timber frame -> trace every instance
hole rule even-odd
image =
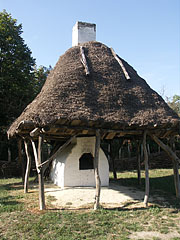
[[[25,150],[27,158],[27,164],[25,177],[24,182],[24,192],[27,193],[28,191],[28,182],[31,160],[29,148],[31,142],[32,146],[37,172],[38,173],[39,189],[39,204],[40,210],[44,210],[45,208],[44,183],[43,176],[45,170],[58,153],[59,153],[67,146],[72,142],[72,140],[78,136],[96,136],[95,148],[94,155],[94,168],[96,187],[94,206],[94,210],[98,209],[100,205],[100,200],[101,182],[99,174],[98,163],[98,159],[101,139],[102,141],[104,139],[111,140],[116,137],[122,138],[127,138],[132,137],[138,140],[137,158],[138,166],[137,172],[139,185],[141,182],[140,159],[140,147],[142,142],[142,147],[144,159],[145,167],[145,191],[144,204],[146,208],[148,206],[149,194],[149,181],[148,158],[148,154],[147,150],[146,141],[147,136],[151,137],[168,155],[171,159],[173,163],[174,178],[176,194],[176,197],[180,198],[179,166],[180,160],[169,146],[165,145],[160,139],[159,136],[164,137],[168,137],[172,138],[171,134],[174,133],[174,129],[166,130],[166,135],[163,130],[161,131],[158,129],[157,131],[153,130],[126,130],[104,129],[105,128],[100,129],[93,127],[73,126],[69,126],[63,125],[60,126],[56,124],[51,127],[42,128],[38,127],[31,130],[29,135],[22,126],[18,133],[24,140]],[[48,141],[50,139],[54,140],[54,136],[62,136],[55,138],[57,140],[63,140],[66,142],[58,148],[48,159],[42,162],[41,158],[42,152],[42,145],[44,140]],[[35,141],[38,141],[38,146],[36,149]],[[114,177],[117,178],[116,172],[114,172]],[[75,124],[79,123],[78,119]],[[55,128],[55,132],[51,130]],[[19,142],[19,149],[21,146]],[[65,135],[66,132],[66,138],[63,134]],[[60,135],[60,130],[62,132]],[[20,158],[20,152],[19,155]]]
[[[165,138],[169,139],[180,133],[180,118],[165,102],[160,95],[150,88],[144,79],[139,76],[134,68],[116,54],[114,50],[100,42],[94,41],[90,41],[71,48],[62,55],[56,65],[56,66],[48,76],[42,90],[38,95],[12,124],[8,131],[8,137],[21,137],[23,140],[31,142],[36,162],[36,166],[39,178],[39,185],[43,184],[43,170],[50,161],[45,164],[41,159],[41,154],[43,141],[57,141],[68,142],[73,136],[84,137],[96,136],[95,155],[98,153],[99,142],[103,140],[111,140],[115,138],[132,139],[143,142],[143,153],[146,166],[146,192],[145,205],[148,205],[148,188],[149,184],[148,167],[148,161],[146,145],[146,137],[150,137],[155,141],[166,151],[173,162],[175,176],[175,180],[177,188],[176,195],[179,195],[179,183],[178,168],[179,160],[173,151],[168,146],[164,146],[160,139]],[[95,157],[95,174],[97,181],[96,187],[101,184],[98,178],[98,159]],[[97,190],[96,199],[95,209],[98,208],[100,194],[100,190]],[[40,188],[41,194],[41,208],[45,208],[43,197],[43,187]],[[26,181],[27,183],[28,168],[26,173]],[[39,143],[37,148],[34,141]],[[27,148],[31,144],[26,142]],[[26,153],[28,157],[28,149]]]

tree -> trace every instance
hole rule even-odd
[[[167,101],[168,105],[180,116],[180,96],[178,95],[174,95],[172,99],[172,100],[168,98]]]
[[[52,67],[47,68],[42,66],[38,68],[35,64],[35,59],[31,56],[31,52],[21,36],[22,32],[22,24],[17,24],[17,20],[12,18],[11,14],[8,14],[5,10],[2,12],[0,12],[0,159],[7,160],[8,147],[11,151],[14,159],[16,156],[16,142],[13,146],[13,142],[9,143],[7,139],[6,133],[7,129],[14,119],[16,119],[24,109],[35,97],[40,91],[51,68]]]
[[[33,88],[34,90],[34,94],[37,95],[40,91],[45,82],[46,79],[48,75],[52,69],[52,68],[50,65],[48,68],[43,66],[39,66],[38,69],[36,65],[35,67],[34,73],[35,75],[35,80]]]
[[[33,98],[35,94],[33,90],[34,77],[34,73],[33,69],[35,64],[35,59],[31,56],[31,52],[21,36],[22,32],[22,24],[17,25],[17,20],[12,18],[10,14],[8,14],[5,10],[0,13],[0,110],[0,131],[5,131],[10,123],[18,116],[25,107]]]

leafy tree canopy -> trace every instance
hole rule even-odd
[[[180,96],[178,95],[174,95],[172,99],[167,99],[167,102],[170,107],[180,116]]]
[[[42,66],[37,68],[35,64],[35,59],[31,56],[31,52],[21,36],[22,32],[22,24],[17,24],[17,20],[12,18],[11,14],[8,14],[5,10],[2,12],[0,12],[0,110],[0,131],[6,131],[6,128],[11,124],[13,120],[19,116],[28,103],[32,101],[36,95],[40,90],[45,80],[50,69],[48,69]]]
[[[52,68],[50,65],[48,68],[43,66],[39,66],[38,69],[36,65],[35,67],[34,72],[35,75],[34,90],[35,95],[37,95],[41,89],[44,84],[46,79],[48,75],[52,69]]]

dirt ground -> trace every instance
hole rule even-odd
[[[94,199],[95,195],[95,188],[91,187],[67,187],[63,189],[51,184],[52,185],[46,185],[45,188],[45,192],[46,196],[50,196],[54,197],[54,199],[51,203],[57,207],[60,208],[66,208],[70,209],[79,208],[85,208],[93,206]],[[101,189],[100,204],[104,207],[111,208],[124,206],[124,204],[129,202],[140,205],[143,205],[144,193],[144,192],[137,190],[133,188],[122,186],[120,186],[114,183],[110,183],[109,187],[102,187]],[[154,198],[150,197],[149,201],[152,202]]]

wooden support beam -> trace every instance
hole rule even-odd
[[[24,183],[25,171],[23,158],[22,155],[22,140],[20,137],[18,140],[18,164],[21,165],[22,180],[23,185]]]
[[[43,168],[44,172],[46,168],[49,164],[58,154],[64,150],[64,148],[68,146],[77,136],[78,135],[75,135],[73,136],[69,139],[61,146],[60,146],[54,154],[50,157],[49,158],[49,159],[44,162],[40,164],[38,164],[38,168],[41,168],[39,169]]]
[[[32,146],[33,150],[34,156],[36,167],[37,173],[41,173],[40,172],[38,161],[38,156],[35,144],[35,142],[31,139]]]
[[[177,156],[171,149],[170,147],[166,145],[159,139],[154,135],[149,132],[148,131],[148,135],[162,148],[168,155],[171,159],[178,162],[179,164],[180,162],[180,160]]]
[[[84,47],[80,46],[81,57],[81,61],[84,67],[86,74],[86,75],[90,75],[90,73],[87,62],[84,50]]]
[[[65,129],[73,129],[79,131],[87,130],[91,131],[95,131],[98,130],[98,127],[96,127],[90,126],[90,124],[89,122],[89,126],[76,126],[61,124],[63,125],[59,124],[55,124],[51,126],[52,128]],[[120,134],[120,137],[122,133],[122,136],[127,135],[142,135],[143,133],[143,131],[141,130],[130,130],[132,129],[127,130],[117,129],[118,130],[107,128],[101,128],[101,131],[108,133],[115,132],[113,133]],[[92,124],[93,126],[93,123]]]
[[[177,199],[178,198],[180,198],[180,186],[179,171],[179,165],[177,161],[173,161],[173,166],[174,178],[175,190]]]
[[[44,171],[43,170],[38,173],[39,189],[39,206],[40,210],[44,210],[45,208],[45,202],[44,187],[44,182],[43,175]],[[42,160],[41,159],[42,151],[42,147],[43,139],[42,135],[40,135],[38,141],[38,164],[40,165]]]
[[[113,156],[112,151],[113,151],[112,148],[113,150],[112,144],[113,146],[113,142],[111,140],[110,142],[110,156],[112,164],[113,175],[115,180],[117,179],[117,176],[115,164],[115,156]]]
[[[137,145],[137,170],[138,184],[141,185],[141,141],[139,141]]]
[[[11,160],[11,150],[9,146],[8,147],[8,161],[10,164]]]
[[[100,196],[101,186],[101,182],[99,174],[99,157],[100,141],[101,137],[100,136],[100,130],[97,130],[96,133],[95,151],[94,156],[94,171],[95,175],[96,189],[95,199],[94,206],[94,210],[97,210],[99,208]]]
[[[127,71],[126,70],[126,69],[123,64],[123,63],[119,57],[118,57],[112,47],[111,50],[111,51],[114,57],[117,61],[121,67],[125,76],[127,80],[130,80],[130,77]]]
[[[177,198],[180,198],[180,187],[179,172],[179,165],[177,161],[173,161],[173,168],[174,176],[174,180],[176,195]],[[171,148],[175,153],[176,151],[175,143],[175,139],[173,136],[170,140]]]
[[[175,185],[176,197],[179,198],[180,198],[180,187],[179,170],[179,166],[180,160],[177,156],[168,145],[166,145],[159,139],[154,135],[148,132],[148,136],[149,134],[153,140],[166,152],[172,161],[173,163],[174,179]]]
[[[144,203],[146,207],[148,206],[149,194],[149,175],[148,160],[148,154],[146,146],[146,139],[147,131],[144,131],[143,138],[143,150],[144,154],[145,170],[145,192]]]
[[[108,133],[105,139],[113,139],[115,137],[116,133],[117,132],[111,132],[109,133]]]
[[[40,131],[40,129],[38,128],[33,129],[30,133],[31,138],[32,137],[35,137],[39,135]]]
[[[25,149],[27,160],[27,164],[25,176],[24,185],[24,193],[27,193],[28,192],[29,182],[28,183],[29,177],[31,166],[31,157],[29,149],[29,145],[27,140],[24,140]]]

